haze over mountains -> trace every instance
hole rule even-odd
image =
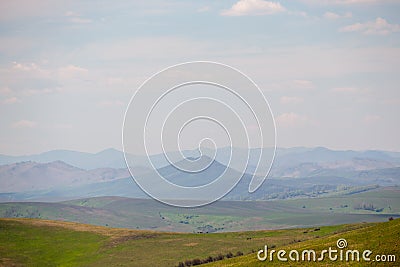
[[[323,148],[278,148],[276,154],[276,158],[268,178],[260,189],[252,194],[247,193],[248,186],[257,162],[256,157],[261,149],[254,149],[250,150],[249,164],[245,174],[234,190],[227,195],[226,199],[242,200],[247,199],[269,199],[299,197],[310,197],[337,192],[344,189],[355,188],[373,188],[377,186],[387,186],[400,184],[400,153],[381,151],[336,151]],[[0,155],[0,201],[28,200],[54,200],[101,196],[147,197],[134,182],[126,168],[123,152],[113,149],[108,149],[95,154],[71,151],[57,150],[35,155],[23,156],[12,156]],[[160,154],[151,156],[162,175],[172,182],[184,186],[195,186],[208,183],[218,176],[226,169],[226,165],[229,161],[230,148],[223,148],[218,150],[216,160],[205,171],[195,174],[190,174],[179,171],[174,167],[167,164],[164,155]],[[147,158],[142,156],[126,155],[140,167]],[[145,168],[139,168],[139,175],[155,175]],[[197,151],[184,151],[185,156],[195,157],[199,155]],[[228,169],[236,176],[239,170],[235,170],[235,162],[232,162]],[[241,153],[247,157],[247,150],[234,148],[233,153]]]

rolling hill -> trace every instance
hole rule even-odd
[[[346,238],[350,248],[365,249],[371,249],[374,254],[393,254],[398,257],[400,250],[399,238],[400,220],[394,220],[389,222],[370,224],[364,223],[352,225],[343,225],[315,228],[263,231],[205,234],[165,233],[139,230],[119,229],[82,224],[34,219],[0,219],[0,266],[153,266],[190,266],[194,263],[210,262],[208,266],[265,266],[266,262],[258,263],[255,252],[262,248],[267,244],[272,246],[276,249],[295,249],[311,248],[317,250],[330,246],[335,247],[337,238]],[[276,266],[279,262],[274,261],[266,264]],[[384,266],[396,266],[387,262]],[[361,263],[349,263],[356,266]]]
[[[274,246],[275,251],[282,250],[289,252],[294,249],[300,253],[303,251],[312,250],[316,251],[317,255],[321,255],[321,251],[330,247],[337,250],[337,260],[331,261],[326,254],[323,261],[310,262],[307,260],[298,262],[294,261],[283,262],[278,260],[275,255],[274,260],[259,261],[255,253],[243,256],[205,264],[204,266],[232,266],[230,267],[247,266],[251,267],[254,266],[304,266],[305,264],[308,266],[364,266],[368,265],[379,266],[398,266],[400,251],[400,220],[395,220],[387,222],[371,225],[350,231],[336,231],[331,235],[320,238],[311,239],[306,241],[294,240],[293,244],[282,246]],[[349,261],[346,261],[346,253],[350,250],[358,250],[360,254],[360,261],[352,260],[352,254],[348,254]],[[362,260],[362,253],[366,250],[370,250],[371,254],[369,256],[370,262]],[[346,240],[346,248],[339,249],[337,243],[340,238]],[[340,251],[343,251],[344,255],[340,261]],[[309,231],[304,231],[305,235],[309,234]],[[270,245],[274,241],[268,241]]]
[[[208,232],[219,232],[285,228],[330,225],[343,223],[370,222],[384,221],[391,217],[400,217],[400,189],[396,187],[389,187],[359,192],[349,190],[348,194],[319,198],[308,198],[288,200],[262,201],[221,201],[199,208],[192,209],[171,207],[151,199],[138,199],[115,197],[101,197],[80,199],[54,203],[36,202],[18,202],[0,203],[0,217],[21,218],[36,218],[77,222],[98,225],[139,229],[152,229],[161,231]]]

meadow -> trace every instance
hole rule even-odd
[[[257,260],[255,252],[262,248],[267,244],[275,248],[311,247],[318,249],[334,244],[338,237],[346,238],[351,246],[368,248],[378,252],[389,252],[398,254],[399,250],[400,220],[382,223],[362,223],[358,224],[279,230],[253,231],[204,234],[182,233],[171,233],[106,227],[75,223],[35,219],[0,219],[0,266],[176,266],[195,259],[203,260],[209,258],[217,259],[225,258],[214,262],[210,266],[265,266]]]

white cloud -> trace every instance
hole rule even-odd
[[[92,23],[92,20],[85,18],[82,17],[79,13],[71,11],[69,11],[65,13],[65,16],[68,17],[68,20],[73,23],[81,24],[85,24]]]
[[[360,32],[367,35],[387,35],[395,32],[399,32],[400,30],[400,25],[398,24],[392,24],[388,23],[385,19],[378,17],[375,21],[371,21],[363,23],[357,23],[343,27],[339,30],[342,32]]]
[[[267,15],[274,14],[286,11],[286,9],[278,2],[267,1],[261,0],[240,0],[233,5],[230,9],[222,11],[220,15],[227,16],[236,16],[257,15]]]
[[[0,95],[7,95],[11,93],[12,92],[10,88],[6,87],[2,87],[1,89],[0,87]]]
[[[23,96],[27,97],[37,95],[43,95],[55,93],[60,92],[63,90],[60,88],[45,88],[43,89],[28,89],[21,91],[20,95]]]
[[[351,12],[347,12],[343,14],[340,14],[332,12],[325,12],[323,16],[323,17],[327,19],[334,20],[341,18],[350,18],[352,17],[352,13]]]
[[[296,87],[303,89],[313,89],[314,87],[314,85],[312,81],[306,80],[295,80],[293,81]]]
[[[62,79],[66,79],[78,76],[87,74],[89,70],[78,66],[72,65],[67,65],[67,66],[59,68],[58,72],[60,76]]]
[[[71,64],[64,66],[56,68],[43,67],[43,66],[36,63],[25,63],[13,62],[10,70],[9,77],[15,77],[17,81],[20,81],[21,74],[26,80],[29,78],[38,81],[38,80],[45,81],[52,81],[57,83],[61,82],[62,83],[69,80],[73,80],[73,78],[77,78],[88,74],[89,70],[85,68]]]
[[[303,98],[299,97],[282,96],[280,99],[280,103],[283,104],[298,104],[303,102],[304,100]]]
[[[45,69],[33,62],[12,62],[11,72],[12,71],[18,74],[19,75],[24,75],[24,77],[48,78],[51,77],[51,71]]]
[[[13,62],[13,66],[12,68],[16,70],[25,71],[33,71],[40,70],[39,66],[37,64],[33,63],[21,63]]]
[[[284,113],[276,117],[276,122],[278,126],[283,127],[296,127],[303,126],[311,122],[311,121],[307,116],[298,114],[293,112],[288,112],[290,113]]]
[[[37,123],[33,121],[27,120],[19,120],[21,121],[17,121],[12,124],[12,127],[15,128],[31,128],[36,127]]]
[[[5,104],[12,104],[19,103],[22,101],[16,97],[11,97],[6,99],[2,102]]]

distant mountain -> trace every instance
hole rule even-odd
[[[292,167],[298,166],[304,163],[310,163],[317,164],[322,168],[331,168],[329,164],[335,168],[340,164],[345,165],[347,164],[346,168],[354,170],[384,168],[396,167],[400,166],[400,152],[374,151],[375,150],[363,151],[354,151],[350,150],[344,151],[331,150],[323,147],[312,148],[297,147],[293,148],[277,148],[272,172],[274,176],[278,176],[283,175],[282,170]],[[25,161],[32,161],[40,163],[46,163],[59,160],[76,167],[86,170],[100,168],[126,168],[123,152],[115,149],[107,149],[97,153],[90,153],[65,150],[55,150],[39,154],[20,156],[14,156],[0,155],[0,165],[15,163]],[[261,149],[253,149],[233,148],[231,152],[246,158],[249,152],[249,165],[246,172],[253,172],[255,168]],[[223,165],[228,165],[230,158],[231,147],[219,148],[215,159]],[[164,154],[156,154],[149,156],[156,167],[160,168],[170,165]],[[127,154],[128,161],[135,166],[142,166],[147,160],[147,156]],[[196,150],[187,150],[182,153],[187,157],[197,157],[201,154]],[[270,148],[264,148],[262,153],[272,155],[274,149]],[[231,161],[229,166],[234,169],[237,169],[238,162]],[[178,158],[179,152],[170,152],[171,158]],[[368,162],[360,163],[360,160],[369,160],[368,165],[361,167]],[[207,154],[213,154],[209,150]],[[304,175],[302,172],[299,176]]]
[[[129,175],[126,169],[98,169],[87,171],[75,167],[59,162],[41,164],[29,162],[8,165],[0,167],[0,201],[19,201],[24,200],[57,201],[67,199],[73,199],[85,197],[112,196],[143,198],[148,198]],[[237,185],[224,199],[239,200],[279,199],[294,198],[309,198],[334,193],[345,193],[369,190],[381,186],[400,185],[400,167],[392,168],[362,171],[349,171],[337,176],[338,172],[326,170],[312,177],[280,178],[269,177],[255,193],[249,193],[248,188],[252,175],[245,173]],[[168,180],[176,184],[184,186],[196,186],[209,183],[225,171],[226,167],[219,162],[213,161],[207,169],[202,172],[190,174],[180,171],[171,165],[158,170]],[[143,168],[137,170],[137,174],[149,179],[155,173]],[[231,177],[236,177],[241,174],[236,171],[228,168]],[[200,167],[202,162],[197,163]]]
[[[130,176],[129,172],[125,169],[114,169],[108,168],[96,169],[88,171],[72,166],[61,161],[57,161],[48,163],[38,163],[29,161],[27,162],[22,162],[5,165],[0,166],[0,192],[21,192],[41,190],[46,190],[63,187],[105,182],[128,177]]]
[[[2,165],[20,162],[31,161],[41,163],[47,163],[57,161],[62,161],[70,165],[87,170],[101,168],[127,168],[123,152],[112,148],[95,153],[80,152],[67,150],[54,150],[38,154],[19,156],[9,156],[0,154],[0,165]],[[147,162],[147,156],[139,156],[126,153],[127,159],[132,165],[141,166]],[[155,167],[160,168],[169,165],[169,163],[163,154],[150,155]],[[184,151],[185,156],[193,156],[197,155],[197,151]],[[180,155],[180,152],[171,152],[170,155]]]
[[[183,160],[176,163],[175,162],[176,166],[182,168],[179,170],[175,167],[171,165],[158,169],[158,172],[165,178],[171,182],[181,186],[198,186],[205,185],[211,182],[215,179],[220,176],[226,171],[230,173],[232,177],[240,177],[241,175],[237,171],[228,168],[224,165],[206,156],[202,156],[202,157],[195,161],[191,162]],[[199,170],[199,172],[193,172],[181,171],[184,170]],[[194,158],[188,158],[192,160]]]
[[[274,153],[272,148],[250,150],[235,148],[231,151],[245,158],[249,153],[249,164],[242,178],[238,184],[225,198],[238,200],[243,199],[268,199],[300,197],[313,197],[342,190],[344,188],[350,188],[400,185],[400,153],[380,151],[335,151],[324,148],[277,148],[275,161],[268,177],[259,190],[252,194],[248,193],[248,187],[257,163],[257,157],[260,152],[267,153]],[[46,199],[53,200],[100,196],[148,197],[135,183],[126,168],[123,153],[112,148],[95,154],[58,150],[30,156],[13,157],[7,156],[0,156],[0,162],[13,162],[0,166],[0,197],[1,201],[8,200]],[[165,178],[171,182],[182,186],[198,186],[207,184],[226,171],[233,177],[237,177],[242,173],[237,170],[238,163],[233,160],[229,163],[231,148],[220,148],[217,153],[216,160],[212,161],[209,157],[203,155],[200,160],[196,160],[200,153],[195,150],[182,152],[191,162],[184,160],[174,162],[177,166],[186,169],[197,169],[210,163],[208,167],[199,173],[184,172],[171,165],[163,154],[154,155],[150,157],[158,168],[157,171]],[[128,155],[128,161],[137,166],[134,173],[150,179],[154,172],[141,166],[147,161],[147,157]],[[181,152],[173,152],[168,155],[177,160]],[[17,162],[25,159],[38,161]],[[209,150],[206,155],[212,154]],[[123,166],[121,168],[111,166]]]
[[[115,149],[107,149],[97,153],[93,153],[79,152],[67,150],[55,150],[38,154],[22,156],[14,156],[0,155],[0,165],[9,164],[19,162],[28,161],[32,161],[40,163],[47,163],[59,160],[64,162],[70,165],[83,169],[110,168],[126,168],[124,157],[122,152]],[[131,158],[136,156],[130,155]]]

